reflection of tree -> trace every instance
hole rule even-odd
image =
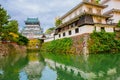
[[[83,79],[82,79],[80,75],[75,76],[72,72],[70,73],[58,68],[57,71],[57,76],[58,74],[57,80],[85,80]]]
[[[3,75],[0,75],[0,80],[19,80],[19,70],[23,68],[25,64],[26,65],[28,62],[28,61],[27,57],[24,57],[20,55],[16,54],[12,54],[8,56],[0,59],[1,63],[0,61],[0,69],[4,70],[3,71]],[[23,53],[22,55],[24,55]]]
[[[39,59],[43,57],[38,55],[40,54],[33,53],[29,53],[28,56],[29,61],[28,65],[24,67],[24,69],[27,74],[29,80],[39,80],[41,76],[41,73],[45,66],[45,64],[42,60],[41,62],[39,61],[44,59]]]

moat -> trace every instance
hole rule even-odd
[[[56,54],[56,55],[51,53],[51,54],[46,53],[42,54],[40,53],[42,52],[29,52],[25,54],[11,54],[5,57],[0,57],[0,80],[120,80],[120,54],[92,54],[88,56],[80,55],[82,56],[74,55],[64,55]]]

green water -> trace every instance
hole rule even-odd
[[[96,55],[82,56],[66,55],[62,55],[44,54],[40,54],[40,52],[28,52],[30,53],[22,54],[12,54],[8,56],[4,57],[0,57],[0,80],[120,80],[120,55],[118,54],[102,54]]]

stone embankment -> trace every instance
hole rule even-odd
[[[25,53],[26,51],[26,47],[25,46],[21,46],[14,43],[8,43],[4,44],[0,43],[0,56],[5,56],[9,54],[10,53]]]

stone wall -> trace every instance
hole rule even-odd
[[[27,47],[18,45],[15,43],[8,43],[4,44],[0,43],[0,56],[5,56],[11,53],[26,53],[26,48]]]
[[[84,39],[88,38],[87,39],[89,38],[89,34],[81,34],[83,35],[79,35],[77,36],[71,37],[73,41],[72,49],[76,52],[73,53],[78,54],[84,54],[84,52],[87,53],[89,53],[84,51],[84,47],[87,47],[87,40]]]

